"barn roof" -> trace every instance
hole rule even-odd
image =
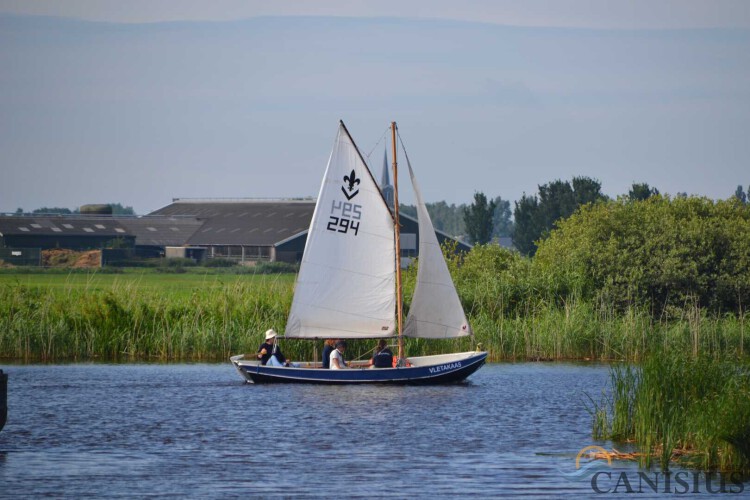
[[[204,222],[192,217],[147,216],[135,218],[124,218],[119,221],[136,239],[136,246],[181,246],[186,244],[190,238],[202,225]]]
[[[110,216],[60,216],[49,215],[45,216],[0,216],[0,235],[6,236],[15,235],[49,235],[84,236],[100,236],[119,237],[128,235],[128,230],[121,224],[119,219],[115,219]]]
[[[176,200],[171,204],[152,213],[152,215],[171,215],[192,216],[201,220],[203,224],[188,240],[189,245],[247,245],[270,246],[307,230],[311,221],[315,205],[315,200],[299,200]]]
[[[175,217],[92,216],[70,215],[48,215],[44,216],[0,216],[0,236],[72,236],[117,238],[122,237],[135,237],[135,244],[147,246],[183,246],[187,241],[203,223],[195,218]]]

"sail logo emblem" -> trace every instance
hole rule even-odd
[[[359,189],[354,191],[355,186],[360,185],[360,179],[357,178],[353,168],[349,175],[344,175],[343,179],[349,186],[342,186],[341,189],[347,200],[351,200],[353,198],[359,193]]]
[[[357,237],[362,213],[362,205],[350,202],[359,192],[358,186],[362,180],[356,177],[356,173],[354,169],[342,178],[346,182],[340,189],[348,201],[341,201],[333,200],[332,203],[328,222],[325,228],[329,231],[340,233],[352,233]]]

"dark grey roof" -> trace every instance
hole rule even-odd
[[[269,246],[295,235],[307,229],[311,221],[315,205],[315,200],[281,200],[268,201],[264,200],[230,201],[176,200],[175,202],[150,214],[153,215],[191,216],[199,218],[204,223],[186,242],[191,245],[246,245]]]
[[[139,246],[184,246],[189,239],[202,225],[203,221],[190,217],[173,217],[147,216],[135,218],[124,218],[119,220],[120,224],[128,230],[129,234],[134,235],[136,239],[135,244]]]
[[[50,235],[83,236],[96,236],[119,237],[128,235],[128,230],[120,224],[120,220],[111,217],[73,216],[59,216],[50,215],[46,216],[0,216],[0,232],[3,236],[16,235]]]
[[[135,244],[146,246],[183,246],[187,241],[203,223],[199,219],[180,217],[128,217],[64,215],[60,216],[49,215],[47,216],[0,216],[0,233],[4,236],[24,235],[93,236],[116,238],[121,237],[135,237]]]

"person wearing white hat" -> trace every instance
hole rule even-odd
[[[290,366],[289,362],[288,362],[275,341],[277,334],[273,329],[268,329],[265,334],[265,341],[259,348],[257,354],[257,358],[261,360],[261,365],[278,366]]]

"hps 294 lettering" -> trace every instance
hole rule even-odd
[[[359,224],[361,217],[361,205],[334,200],[332,203],[331,213],[327,226],[327,230],[342,233],[347,233],[351,230],[356,235],[358,234]]]

